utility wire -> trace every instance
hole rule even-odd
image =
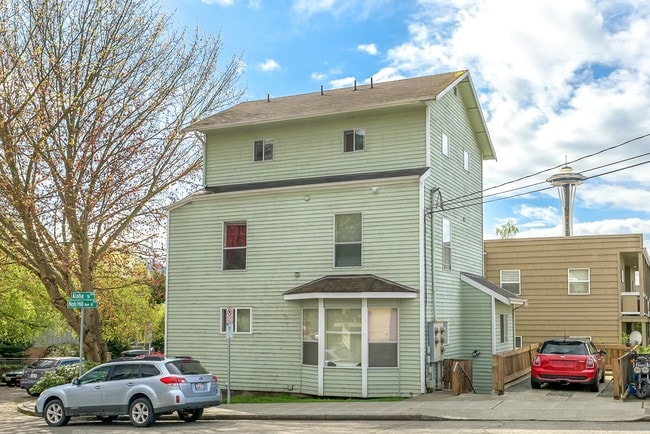
[[[603,153],[623,146],[650,136],[650,133],[642,135],[609,147],[562,164],[559,164],[555,166],[509,181],[476,192],[468,193],[444,202],[443,204],[451,204],[465,198],[480,195],[482,197],[485,192],[511,184],[530,178],[561,167],[567,166],[574,163]],[[532,185],[538,185],[538,183]],[[525,186],[520,188],[526,188]]]

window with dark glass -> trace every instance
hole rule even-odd
[[[318,365],[318,309],[313,308],[311,309],[303,309],[303,325],[302,342],[303,346],[302,363],[306,365]]]
[[[362,262],[362,220],[360,212],[353,214],[341,214],[335,216],[335,258],[334,263],[335,267],[342,267],[361,266]]]
[[[273,160],[273,140],[266,139],[264,140],[258,140],[254,141],[254,161],[262,161]]]
[[[364,149],[365,143],[365,138],[366,134],[365,129],[355,129],[353,130],[348,130],[344,131],[344,152],[351,152],[360,151]]]
[[[223,270],[246,270],[247,223],[238,222],[236,223],[224,223],[224,230],[223,253]]]

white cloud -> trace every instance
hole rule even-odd
[[[361,51],[365,52],[373,56],[378,54],[378,51],[376,46],[373,42],[373,44],[359,44],[357,48]]]
[[[262,71],[267,72],[273,72],[271,71],[281,70],[281,68],[279,64],[273,59],[267,59],[262,63],[258,64],[258,66]]]
[[[311,79],[315,81],[321,82],[327,78],[327,74],[323,73],[317,73],[315,72],[311,74]]]
[[[354,84],[355,78],[353,77],[346,77],[339,79],[330,81],[330,85],[334,88],[340,88],[352,86]]]

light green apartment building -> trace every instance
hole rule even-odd
[[[473,359],[473,387],[482,394],[491,392],[491,354],[513,348],[512,312],[523,300],[483,279],[482,191],[482,162],[495,154],[468,71],[457,72],[242,103],[190,126],[205,136],[203,189],[169,208],[166,353],[195,355],[225,383],[229,368],[231,390],[299,393],[323,396],[365,397],[408,396],[441,389],[444,359]]]

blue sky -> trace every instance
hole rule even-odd
[[[470,70],[498,158],[484,164],[485,187],[493,194],[485,207],[485,238],[496,238],[495,228],[512,219],[520,230],[518,237],[562,236],[560,203],[556,189],[530,192],[549,185],[543,182],[568,160],[573,170],[591,178],[578,188],[574,209],[574,231],[576,235],[626,233],[644,233],[646,247],[650,241],[650,163],[650,127],[650,10],[646,0],[571,1],[543,0],[422,0],[418,1],[358,0],[161,0],[180,25],[199,28],[206,33],[221,33],[224,56],[243,55],[245,69],[240,83],[247,88],[246,100],[302,93],[347,86],[357,83],[375,82],[466,69]]]

